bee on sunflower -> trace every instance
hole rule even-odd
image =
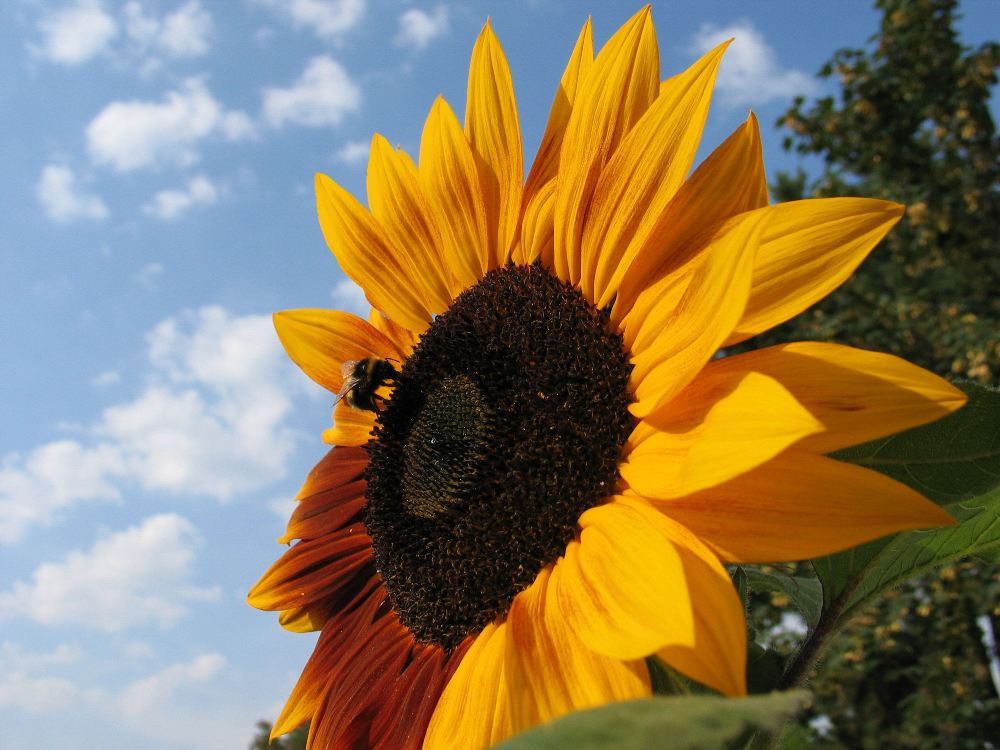
[[[334,310],[293,310],[275,315],[276,330],[290,357],[315,381],[341,396],[323,440],[334,446],[306,478],[282,542],[296,541],[249,592],[252,606],[277,612],[289,631],[320,631],[318,643],[273,730],[278,736],[310,720],[309,748],[481,748],[570,711],[651,694],[646,658],[655,656],[687,676],[728,696],[745,695],[746,639],[744,611],[723,563],[789,561],[831,553],[889,533],[953,523],[947,513],[911,489],[882,475],[826,457],[829,452],[938,419],[963,405],[966,396],[936,376],[893,356],[826,343],[800,342],[719,358],[719,351],[789,320],[840,285],[903,214],[900,204],[861,198],[816,199],[769,206],[757,124],[753,114],[690,175],[725,43],[681,73],[661,81],[655,32],[648,8],[634,15],[594,56],[590,21],[584,25],[561,81],[538,153],[525,181],[519,122],[507,60],[488,22],[472,50],[464,128],[443,98],[434,102],[423,131],[417,163],[376,134],[368,165],[368,209],[324,174],[315,179],[320,226],[343,271],[363,288],[373,308],[369,320]]]

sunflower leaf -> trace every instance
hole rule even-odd
[[[828,607],[838,600],[841,618],[877,594],[909,578],[953,560],[973,554],[995,556],[1000,548],[1000,393],[968,382],[959,385],[969,396],[969,402],[956,413],[931,424],[833,454],[835,458],[875,469],[916,489],[945,507],[960,524],[951,528],[906,532],[812,561],[823,587],[824,604]]]
[[[979,497],[945,507],[961,522],[957,526],[943,529],[908,532],[856,549],[847,561],[836,559],[851,554],[843,553],[815,561],[817,571],[824,583],[828,580],[842,592],[852,588],[841,615],[846,616],[870,598],[912,577],[960,558],[975,554],[994,555],[1000,550],[1000,487]],[[855,573],[849,581],[845,573]]]
[[[876,470],[908,485],[941,505],[947,505],[981,495],[1000,485],[1000,392],[972,383],[958,383],[958,387],[970,397],[968,403],[956,412],[935,422],[830,454],[834,458]]]
[[[660,697],[617,703],[571,714],[523,733],[497,746],[497,750],[595,750],[613,747],[619,750],[686,750],[729,747],[731,742],[744,740],[752,730],[777,731],[788,718],[803,708],[809,698],[809,692],[798,690],[781,693],[777,692],[735,700],[714,696],[700,695]]]

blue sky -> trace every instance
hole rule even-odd
[[[322,170],[363,198],[367,144],[376,130],[414,154],[424,117],[439,92],[461,113],[471,44],[488,15],[510,58],[528,161],[537,145],[561,70],[585,16],[592,13],[600,43],[638,7],[616,2],[398,2],[387,0],[82,0],[65,2],[13,0],[0,4],[0,165],[0,335],[5,351],[0,397],[5,428],[0,434],[0,717],[9,747],[197,749],[245,748],[258,718],[274,718],[311,649],[313,637],[290,634],[244,603],[245,592],[282,549],[275,544],[303,473],[325,452],[319,438],[333,400],[284,359],[270,325],[270,312],[299,306],[362,310],[363,297],[339,271],[318,230],[311,187],[313,172]],[[701,155],[738,126],[751,106],[761,119],[768,171],[795,168],[772,124],[796,93],[823,93],[813,74],[837,47],[861,45],[877,28],[878,15],[864,2],[653,2],[665,77],[677,72],[722,38],[737,37],[724,61]],[[961,27],[966,43],[977,43],[1000,22],[1000,5],[983,0],[967,4]]]

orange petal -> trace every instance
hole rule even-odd
[[[413,332],[386,317],[382,312],[372,307],[369,316],[369,321],[371,325],[388,338],[393,344],[402,357],[401,362],[410,356],[418,339]]]
[[[579,35],[562,78],[551,108],[545,131],[524,188],[523,201],[526,207],[531,203],[537,191],[552,180],[558,172],[559,154],[567,124],[582,81],[588,73],[593,62],[592,22],[589,16]]]
[[[504,676],[508,686],[507,694],[515,732],[572,712],[617,701],[648,696],[651,692],[647,668],[641,656],[624,661],[592,649],[563,615],[555,573],[546,568],[541,571],[533,584],[515,598],[507,617],[508,633]]]
[[[475,44],[470,65],[466,111],[465,132],[475,154],[485,203],[490,247],[490,268],[503,266],[507,262],[520,215],[523,179],[523,157],[519,122],[509,64],[488,20]]]
[[[641,421],[626,445],[627,456],[620,467],[621,478],[640,495],[659,498],[678,497],[720,484],[769,460],[793,444],[822,430],[824,426],[777,381],[759,373],[744,373],[740,380],[704,381],[699,377],[669,405]]]
[[[514,734],[504,675],[504,663],[507,644],[507,624],[488,624],[475,638],[441,695],[428,727],[424,743],[425,750],[479,750]]]
[[[807,559],[836,552],[897,531],[955,524],[945,511],[910,488],[880,473],[793,448],[763,465],[724,484],[691,495],[665,500],[649,500],[655,507],[692,530],[727,561],[755,563]]]
[[[612,322],[616,324],[630,312],[639,294],[687,262],[725,222],[738,214],[768,205],[767,189],[758,124],[753,114],[709,156],[680,188],[649,232],[631,264],[622,264],[624,269],[612,313]]]
[[[431,313],[438,314],[447,309],[451,301],[451,275],[444,261],[441,248],[442,242],[415,165],[403,151],[394,149],[383,136],[376,134],[372,140],[367,179],[369,208],[382,227],[397,257],[408,259],[413,278],[419,285],[423,300]]]
[[[601,309],[613,300],[622,275],[649,236],[690,170],[699,144],[717,71],[728,41],[709,52],[676,79],[676,83],[659,96],[623,140],[600,176],[582,235],[582,260],[581,291]]]
[[[316,309],[298,309],[273,314],[273,322],[278,336],[289,357],[313,380],[331,392],[338,393],[343,385],[342,364],[347,361],[375,356],[381,358],[401,356],[392,342],[361,318],[347,312]]]
[[[567,124],[560,152],[555,209],[555,270],[560,279],[576,284],[580,278],[581,236],[591,200],[602,170],[618,145],[656,98],[659,88],[659,59],[655,32],[647,6],[641,10],[610,39],[598,55],[590,72],[583,81]]]
[[[763,373],[781,383],[823,426],[823,430],[804,439],[798,446],[819,453],[826,453],[895,433],[936,420],[960,408],[968,400],[964,393],[932,373],[895,356],[830,343],[796,342],[723,358],[709,363],[697,379],[707,387],[713,382],[724,388],[723,382],[753,372]]]
[[[691,381],[716,352],[742,314],[749,292],[754,255],[761,236],[765,209],[741,215],[726,223],[704,251],[692,261],[693,271],[683,286],[671,286],[670,278],[646,291],[626,321],[626,339],[631,339],[633,370],[630,378],[636,400],[629,408],[637,417],[645,416],[671,399]]]
[[[893,202],[864,198],[830,198],[795,201],[777,204],[769,209],[771,213],[755,262],[751,294],[742,318],[724,345],[731,345],[769,329],[793,317],[824,297],[842,284],[903,215],[904,207]]]
[[[397,256],[388,238],[376,220],[355,198],[325,175],[316,174],[317,206],[321,228],[328,245],[335,255],[343,271],[362,288],[373,305],[416,332],[422,332],[430,322],[432,313],[424,301],[421,286],[414,283],[412,270],[406,262]]]
[[[375,412],[350,407],[345,401],[341,400],[336,405],[333,412],[334,425],[323,432],[322,438],[325,443],[340,446],[363,446],[370,440],[375,418]]]
[[[443,242],[442,248],[444,256],[456,282],[454,294],[477,282],[489,267],[490,247],[486,208],[483,197],[474,153],[455,115],[443,98],[438,97],[431,109],[424,127],[420,146],[419,173]],[[397,318],[390,312],[388,316],[409,327],[407,322]],[[420,333],[423,329],[411,328],[414,332]]]

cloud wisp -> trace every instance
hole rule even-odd
[[[817,88],[814,79],[804,72],[782,67],[773,48],[768,44],[762,34],[748,21],[744,20],[722,27],[709,23],[703,24],[695,35],[691,47],[693,53],[702,54],[728,39],[734,38],[721,65],[716,83],[716,91],[722,104],[732,108],[746,107],[752,104],[761,104],[777,100],[789,99],[798,94],[809,94]]]
[[[321,55],[310,60],[297,81],[289,87],[268,87],[263,90],[263,117],[270,126],[277,128],[289,123],[311,127],[338,125],[347,114],[359,110],[361,102],[361,92],[342,65],[327,55]]]
[[[296,29],[308,29],[320,37],[328,40],[337,41],[359,24],[364,15],[366,8],[366,0],[257,0],[260,4],[269,8],[291,23]]]
[[[86,191],[79,183],[73,170],[67,166],[51,164],[44,167],[36,185],[36,196],[48,218],[58,223],[67,223],[83,220],[101,221],[109,217],[109,211],[103,200],[97,195]]]
[[[32,526],[50,524],[76,504],[91,502],[120,502],[130,489],[160,490],[181,495],[201,495],[224,501],[281,479],[300,436],[290,424],[295,398],[308,387],[286,360],[273,333],[269,315],[234,316],[221,307],[208,307],[175,315],[156,326],[148,337],[149,382],[136,397],[105,409],[101,417],[83,431],[83,435],[44,444],[24,454],[7,454],[0,463],[0,544],[18,542]]]
[[[36,50],[42,57],[52,62],[68,66],[80,65],[108,51],[119,30],[116,20],[107,13],[99,0],[80,0],[74,4],[45,15],[37,24],[42,37],[41,46]]]
[[[176,220],[194,207],[214,204],[218,199],[220,190],[206,175],[197,175],[188,181],[187,185],[180,189],[165,190],[157,192],[150,201],[143,206],[143,213],[163,221],[169,221]]]
[[[191,584],[195,549],[201,540],[190,522],[177,514],[160,514],[148,518],[140,524],[98,540],[88,551],[73,550],[60,562],[44,563],[36,568],[29,581],[16,581],[11,588],[0,593],[0,618],[25,617],[44,626],[78,626],[112,633],[146,623],[166,628],[185,616],[189,602],[216,600],[220,594],[218,588],[198,588]]]
[[[225,110],[199,78],[189,78],[177,89],[168,93],[161,101],[116,101],[105,106],[86,128],[87,149],[91,159],[96,164],[111,167],[119,172],[169,165],[189,166],[199,160],[199,144],[210,136],[219,135],[230,140],[246,138],[253,133],[245,113]]]
[[[412,8],[405,11],[398,17],[398,30],[393,42],[398,46],[406,47],[416,51],[426,49],[432,41],[444,35],[449,30],[449,9],[443,4],[439,4],[430,12],[417,8]]]

